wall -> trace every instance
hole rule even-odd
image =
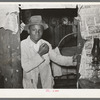
[[[81,76],[80,78],[91,78],[93,72],[91,64],[92,60],[91,50],[92,50],[93,45],[94,41],[93,41],[95,37],[98,37],[100,40],[100,5],[94,5],[90,4],[92,5],[83,5],[79,8],[81,8],[79,11],[80,27],[81,35],[83,40],[84,38],[85,42],[85,44],[84,42],[81,58],[81,60],[79,72],[80,72]]]

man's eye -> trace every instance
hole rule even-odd
[[[39,32],[42,32],[42,30],[39,30]]]
[[[35,29],[32,29],[32,31],[35,31]]]

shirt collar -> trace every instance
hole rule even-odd
[[[28,42],[30,47],[34,47],[33,46],[38,44],[39,42],[41,44],[42,43],[42,39],[41,39],[36,43],[34,43],[30,38],[30,34],[27,38]]]
[[[28,36],[27,39],[30,47],[34,47],[32,46],[36,45],[30,38],[30,36]]]

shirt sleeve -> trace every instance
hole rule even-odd
[[[49,56],[51,60],[52,61],[60,65],[65,66],[73,66],[74,65],[73,61],[73,57],[71,56],[62,56],[60,53],[58,48],[57,47],[54,51],[53,48],[51,51],[50,49]]]
[[[22,67],[26,73],[27,72],[28,72],[39,66],[40,64],[44,62],[44,59],[37,53],[36,52],[32,54],[31,54],[30,58],[28,54],[29,50],[28,51],[26,47],[25,49],[25,45],[21,44],[21,61]]]

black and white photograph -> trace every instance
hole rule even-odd
[[[57,92],[61,89],[80,89],[100,89],[100,29],[100,4],[90,3],[51,3],[22,3],[0,3],[0,89],[21,89],[25,90],[26,89],[46,89],[46,92],[51,92],[49,91]]]

